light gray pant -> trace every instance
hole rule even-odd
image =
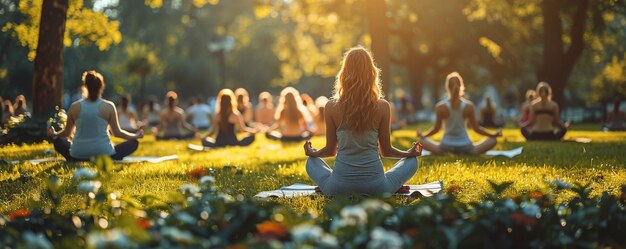
[[[338,176],[333,176],[333,170],[320,158],[308,157],[306,164],[306,171],[309,176],[320,188],[323,193],[327,195],[342,195],[354,193],[367,194],[373,195],[385,193],[394,193],[416,173],[418,166],[417,158],[414,157],[401,159],[388,171],[379,177],[368,181],[360,181],[346,182],[337,180]]]

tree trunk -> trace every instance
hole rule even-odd
[[[575,64],[580,57],[584,48],[584,33],[586,26],[587,11],[589,4],[588,0],[581,0],[573,1],[576,5],[576,10],[572,19],[573,23],[570,31],[571,43],[567,51],[564,50],[563,33],[563,29],[561,17],[561,7],[558,0],[544,0],[542,4],[543,28],[543,53],[542,64],[538,71],[538,80],[548,82],[553,87],[553,99],[561,105],[565,104],[563,95],[567,82]]]
[[[381,70],[382,89],[385,96],[387,96],[389,89],[389,85],[391,81],[390,72],[389,34],[388,21],[386,14],[387,6],[384,0],[366,0],[366,17],[368,24],[368,28],[372,43],[371,46],[374,58],[375,58],[376,64]]]
[[[57,106],[62,106],[63,76],[63,42],[68,6],[68,0],[44,0],[43,2],[37,48],[34,66],[33,93],[33,113],[38,114],[51,109]]]

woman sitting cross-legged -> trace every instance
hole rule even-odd
[[[52,137],[55,150],[69,161],[85,161],[92,157],[100,155],[109,155],[115,160],[121,160],[135,151],[138,147],[138,139],[144,136],[142,129],[135,133],[129,133],[120,128],[118,120],[117,110],[112,102],[102,99],[101,95],[105,85],[103,77],[95,71],[88,71],[83,74],[83,86],[87,88],[88,97],[74,102],[69,109],[67,121],[65,127],[62,131],[56,132],[51,126],[48,130],[48,135]],[[110,139],[107,127],[110,126],[113,134],[117,137],[125,139],[126,141],[114,146]],[[70,142],[69,138],[75,130],[76,131],[72,141]]]
[[[239,112],[237,108],[237,101],[235,95],[231,89],[222,89],[218,95],[218,102],[216,108],[216,115],[213,121],[214,123],[211,128],[210,133],[202,141],[203,147],[214,147],[237,146],[245,146],[249,145],[254,141],[257,130],[246,127],[243,116]],[[236,127],[240,130],[252,134],[240,140],[237,139],[235,127]],[[214,140],[210,136],[217,132],[217,136]]]
[[[336,78],[334,97],[325,106],[326,140],[326,146],[319,150],[313,149],[309,140],[304,145],[305,154],[309,157],[306,162],[306,170],[309,176],[319,187],[325,195],[342,195],[354,193],[371,195],[396,192],[414,175],[418,167],[418,162],[416,157],[420,155],[417,142],[407,151],[400,151],[392,146],[390,140],[390,104],[381,97],[379,70],[374,64],[373,60],[368,51],[361,47],[356,47],[348,51],[344,58],[342,67]],[[385,173],[379,152],[381,156],[403,158]],[[332,170],[321,158],[338,155]]]
[[[448,74],[446,81],[446,89],[448,93],[448,99],[439,102],[435,107],[436,119],[434,127],[423,134],[418,130],[417,134],[420,140],[425,149],[435,154],[441,154],[445,152],[449,152],[457,154],[482,154],[495,146],[497,142],[496,137],[501,136],[501,132],[491,133],[487,131],[479,125],[475,117],[473,103],[463,97],[464,93],[464,84],[461,75],[456,72]],[[488,138],[473,145],[466,130],[466,122],[469,122],[472,128],[475,132]],[[444,128],[444,132],[442,142],[438,143],[428,138],[441,130],[442,124]]]
[[[196,133],[196,129],[185,121],[185,113],[177,104],[178,97],[176,93],[170,90],[166,95],[166,101],[167,107],[159,114],[159,124],[158,128],[153,128],[153,134],[156,134],[156,140],[187,139],[194,138]],[[160,135],[159,132],[163,132]]]
[[[537,86],[537,99],[532,102],[529,108],[529,113],[528,120],[520,125],[523,127],[531,127],[527,129],[522,128],[521,131],[523,136],[528,140],[561,140],[564,136],[567,130],[570,125],[569,122],[563,123],[560,121],[559,112],[559,107],[557,103],[551,100],[552,90],[548,83],[544,82],[540,82]]]
[[[295,142],[307,140],[312,136],[312,134],[307,123],[311,120],[310,114],[306,107],[302,105],[299,92],[294,87],[287,87],[281,91],[279,106],[276,111],[275,116],[276,121],[273,126],[269,128],[270,131],[275,129],[280,128],[280,132],[277,131],[267,132],[266,137],[273,140],[278,140],[286,142]]]

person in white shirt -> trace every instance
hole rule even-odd
[[[195,103],[186,110],[187,114],[191,124],[197,129],[202,130],[206,130],[210,128],[211,108],[206,104],[202,102],[202,98],[198,98],[193,102]]]

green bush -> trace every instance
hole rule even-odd
[[[590,197],[588,186],[567,183],[557,180],[546,182],[550,188],[543,191],[535,191],[512,198],[503,198],[501,194],[511,183],[491,184],[493,191],[478,202],[464,203],[457,199],[454,186],[446,192],[433,197],[414,200],[404,205],[391,205],[393,199],[336,199],[336,204],[326,210],[329,219],[315,219],[312,215],[298,216],[288,209],[273,202],[258,202],[222,193],[214,187],[214,177],[204,175],[205,171],[195,171],[190,173],[199,179],[197,184],[185,184],[178,191],[166,196],[149,195],[128,197],[121,196],[106,185],[112,163],[109,157],[98,157],[96,161],[97,168],[80,168],[73,173],[72,181],[64,182],[54,176],[49,177],[45,199],[52,200],[51,206],[35,201],[29,210],[17,210],[6,216],[0,216],[0,242],[2,247],[19,248],[244,248],[252,247],[271,248],[563,248],[568,247],[587,248],[622,247],[626,245],[626,189],[617,197],[606,193],[598,197]],[[64,185],[75,185],[85,199],[81,210],[73,214],[62,214],[56,209],[63,194],[61,190]],[[573,191],[577,196],[565,203],[555,203],[552,193],[559,191]]]

